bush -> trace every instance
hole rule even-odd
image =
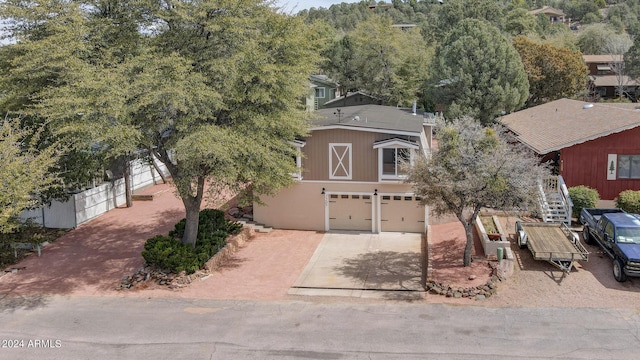
[[[627,212],[636,214],[640,214],[640,191],[626,190],[621,192],[615,200],[615,206],[622,209]]]
[[[142,255],[147,264],[170,270],[176,273],[183,271],[189,274],[193,273],[199,269],[214,255],[226,245],[225,239],[231,234],[238,234],[242,228],[242,224],[226,220],[222,211],[213,209],[205,209],[200,212],[198,234],[195,248],[176,239],[181,239],[184,233],[186,219],[180,220],[168,236],[159,235],[147,240]]]
[[[196,251],[190,246],[182,243],[171,237],[159,235],[148,239],[144,246],[142,255],[147,264],[153,265],[163,269],[167,269],[177,273],[184,271],[189,274],[193,273],[201,267],[204,263],[200,264],[198,258]]]
[[[592,208],[596,207],[597,203],[600,199],[597,190],[590,188],[586,186],[580,185],[568,189],[569,195],[572,200],[573,204],[573,209],[572,213],[573,217],[579,217],[580,213],[583,208]]]

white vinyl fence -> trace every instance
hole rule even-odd
[[[73,195],[66,202],[54,201],[48,206],[32,210],[24,210],[20,217],[24,220],[30,219],[34,222],[48,228],[73,228],[115,208],[126,203],[124,178],[121,178],[111,182],[106,182],[95,187]],[[138,159],[131,162],[131,177],[132,191],[147,186],[160,182],[161,178],[153,166],[146,161]],[[166,166],[157,160],[158,167],[165,177],[169,176]]]

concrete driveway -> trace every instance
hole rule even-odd
[[[331,232],[325,234],[321,242],[305,268],[294,284],[288,294],[301,295],[325,294],[331,295],[362,296],[362,292],[369,290],[388,291],[423,292],[423,268],[424,258],[421,251],[422,234],[400,233],[384,233],[378,234],[354,232]]]

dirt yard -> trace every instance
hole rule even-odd
[[[567,307],[639,308],[640,304],[640,278],[630,278],[624,283],[618,283],[612,276],[612,262],[607,255],[602,252],[598,246],[585,245],[590,254],[587,262],[577,263],[574,269],[567,275],[547,262],[534,260],[528,249],[519,249],[515,241],[514,232],[516,218],[500,216],[502,228],[507,232],[515,258],[514,273],[505,281],[500,282],[497,295],[487,299],[473,302],[477,305],[490,306]],[[470,274],[476,275],[474,282],[483,282],[487,277],[486,260],[482,260],[482,247],[476,244],[475,251],[479,260],[474,262],[474,266],[460,270],[464,241],[458,237],[465,236],[461,225],[452,222],[433,226],[435,231],[444,231],[449,235],[436,237],[437,242],[432,244],[432,248],[443,254],[437,256],[434,262],[433,277],[443,282],[466,286],[472,281],[467,280]],[[468,304],[472,299],[455,299],[429,294],[426,299],[430,302]],[[452,261],[446,262],[439,257],[459,258],[458,262]],[[581,227],[575,227],[574,231],[581,233]]]

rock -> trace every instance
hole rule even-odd
[[[462,297],[462,293],[457,291],[453,293],[453,297],[456,298],[460,298]]]
[[[486,297],[483,295],[479,295],[481,294],[475,296],[475,300],[484,300]]]
[[[229,209],[228,214],[235,217],[237,215],[241,212],[240,211],[237,207],[232,207],[234,208]]]
[[[470,275],[468,279],[471,280],[475,280],[476,279],[476,275],[472,274],[473,275]]]

